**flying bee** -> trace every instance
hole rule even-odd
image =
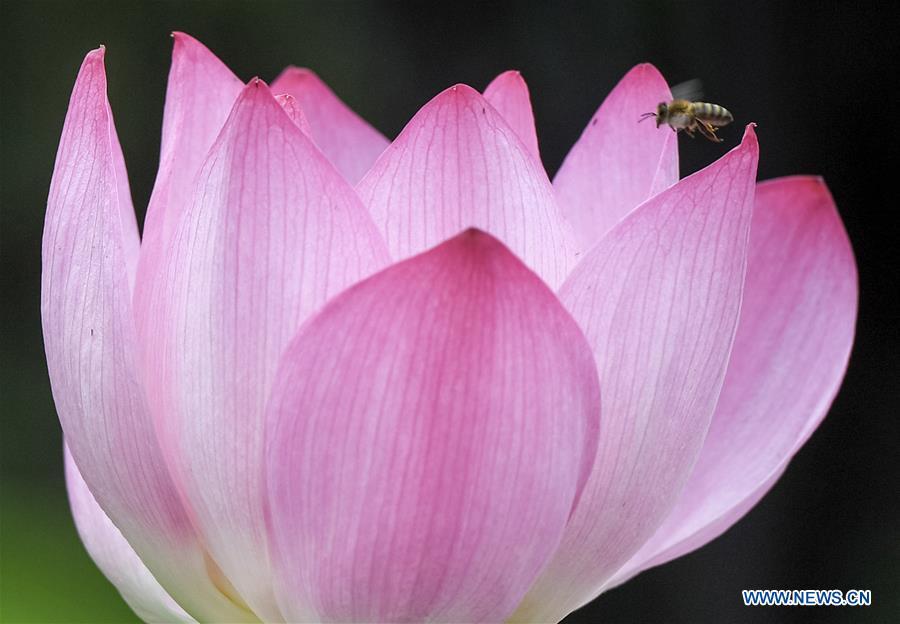
[[[668,124],[676,133],[682,129],[693,138],[694,132],[698,131],[708,139],[714,142],[723,142],[716,134],[717,128],[730,124],[733,120],[732,113],[720,105],[703,102],[694,101],[683,95],[668,102],[660,102],[655,112],[644,113],[638,121],[643,121],[650,118],[655,118],[657,127],[663,124]],[[699,90],[699,84],[696,80],[673,87],[673,94],[679,94],[691,90]]]

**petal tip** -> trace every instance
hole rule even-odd
[[[803,204],[811,210],[822,211],[832,211],[839,214],[835,200],[824,178],[820,175],[798,174],[799,175],[786,176],[763,181],[758,184],[758,190],[765,192],[790,193],[798,193],[803,196],[808,200]]]
[[[317,85],[321,83],[319,76],[312,70],[308,68],[290,65],[283,69],[276,79],[273,84],[285,81],[290,81]]]
[[[93,63],[103,64],[105,57],[106,48],[104,44],[100,44],[97,48],[89,51],[86,55],[84,60],[84,64]]]
[[[629,78],[647,81],[653,81],[658,82],[665,86],[668,92],[668,84],[663,75],[656,66],[649,62],[643,62],[634,66],[626,74],[622,81]]]
[[[495,241],[497,240],[485,231],[473,226],[467,228],[460,233],[458,237],[465,240],[478,241],[483,239]]]
[[[459,98],[465,101],[469,101],[482,98],[481,94],[474,88],[464,83],[457,83],[441,92],[434,100],[460,97]]]
[[[454,107],[460,110],[469,108],[473,111],[476,111],[487,114],[489,108],[487,102],[479,91],[468,85],[463,83],[457,83],[441,91],[422,107],[417,116],[425,111],[434,111],[443,109],[445,107]]]
[[[759,148],[757,135],[755,129],[757,125],[755,122],[750,122],[745,126],[745,130],[740,145],[736,149],[757,152]]]
[[[512,69],[503,72],[496,77],[499,79],[509,79],[517,81],[524,81],[521,71]]]
[[[258,77],[254,77],[245,84],[238,98],[238,102],[248,99],[265,96],[267,95],[274,100],[274,94],[272,94],[267,83]],[[237,103],[235,105],[237,108]]]
[[[182,31],[172,31],[170,35],[173,40],[173,56],[185,55],[189,58],[196,58],[212,57],[218,60],[210,49],[195,37]]]
[[[289,114],[264,80],[256,77],[244,84],[236,99],[225,126],[233,119],[242,119],[241,124],[258,112],[268,110],[277,111],[280,116],[284,116],[291,126],[295,126]],[[267,117],[267,123],[271,123],[277,116],[275,117]],[[271,113],[263,113],[267,116]]]
[[[495,90],[502,88],[517,88],[521,90],[530,97],[529,90],[521,71],[511,69],[503,72],[495,77],[484,91],[484,97],[490,101],[489,94]]]
[[[650,73],[662,75],[661,74],[658,69],[655,65],[649,62],[643,62],[634,66],[629,73],[633,72],[638,73]]]
[[[482,248],[486,249],[493,248],[505,248],[499,240],[490,234],[476,227],[468,227],[447,242],[456,242],[462,245],[467,245],[473,248]]]
[[[809,174],[794,174],[796,175],[785,176],[766,180],[759,183],[760,187],[777,187],[783,185],[804,185],[811,191],[828,191],[827,183],[821,175]]]
[[[174,41],[175,45],[195,45],[205,47],[194,37],[182,31],[176,31],[171,31],[170,36]]]
[[[823,176],[819,175],[799,175],[793,177],[799,182],[804,182],[808,185],[810,193],[821,196],[824,204],[830,209],[837,210],[836,203],[829,187]]]
[[[105,97],[106,84],[105,61],[105,46],[101,45],[99,47],[88,52],[85,56],[78,72],[72,94],[73,98],[79,89],[79,85],[86,85],[99,80],[98,84],[102,86],[101,91]]]
[[[480,265],[491,266],[494,258],[508,257],[515,260],[516,264],[521,264],[521,260],[499,239],[487,232],[476,227],[469,227],[435,247],[432,251],[440,249],[451,254],[464,263],[474,262]]]

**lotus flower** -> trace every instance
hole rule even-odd
[[[453,622],[554,621],[642,571],[696,549],[729,528],[765,494],[824,416],[844,374],[854,333],[857,287],[853,254],[830,194],[821,179],[800,176],[755,184],[758,144],[751,124],[737,147],[700,172],[678,180],[677,135],[636,121],[671,93],[651,65],[638,65],[623,78],[590,121],[551,185],[541,165],[527,87],[517,72],[502,73],[482,94],[465,85],[452,86],[425,105],[392,143],[355,115],[311,71],[289,67],[273,84],[240,81],[208,50],[187,35],[175,34],[158,173],[140,240],[125,168],[107,98],[103,48],[88,53],[76,80],[57,155],[43,238],[42,316],[50,379],[66,443],[67,480],[75,521],[90,555],[138,615],[146,621],[258,622]]]

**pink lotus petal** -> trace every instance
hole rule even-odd
[[[649,542],[617,574],[611,584],[621,583],[640,571],[675,558],[708,543],[732,525],[762,497],[825,416],[843,378],[853,340],[857,308],[857,276],[852,250],[831,196],[821,179],[799,176],[760,183],[757,192],[741,318],[726,379],[712,424],[696,467],[676,507]]]
[[[231,71],[200,42],[183,33],[175,32],[173,36],[174,47],[166,97],[159,169],[145,220],[137,285],[134,298],[137,311],[145,308],[153,296],[161,265],[165,262],[174,232],[190,201],[200,169],[215,139],[222,127],[243,85]],[[143,337],[145,332],[139,317],[139,333]]]
[[[69,451],[65,448],[65,471],[68,494],[73,517],[81,540],[96,565],[117,589],[125,601],[142,620],[149,623],[196,622],[171,597],[159,584],[120,532],[97,503],[80,474]]]
[[[298,126],[304,134],[311,138],[311,128],[308,120],[294,97],[288,94],[281,94],[274,97],[276,100],[286,112],[291,120]]]
[[[288,66],[272,84],[273,93],[288,93],[296,99],[309,120],[313,139],[322,151],[347,180],[351,184],[355,184],[362,178],[390,142],[343,103],[312,70]]]
[[[561,216],[545,173],[501,116],[479,93],[464,85],[457,85],[442,92],[422,108],[376,163],[357,188],[386,239],[393,257],[398,260],[421,252],[471,226],[481,228],[502,240],[519,257],[553,287],[560,285],[575,261],[576,253],[571,232]]]
[[[428,252],[391,267],[338,296],[302,328],[283,359],[268,408],[267,465],[277,591],[282,610],[290,621],[473,622],[502,621],[512,610],[555,549],[594,455],[599,414],[599,388],[590,350],[576,324],[547,287],[493,237],[471,229]]]
[[[222,621],[245,621],[249,616],[225,598],[208,578],[202,549],[182,508],[159,451],[140,381],[134,323],[131,306],[130,261],[136,258],[138,237],[127,191],[124,167],[106,95],[103,48],[87,54],[76,81],[64,126],[51,185],[44,231],[41,308],[48,369],[59,418],[72,454],[97,501],[166,590],[194,617]]]
[[[107,131],[110,151],[104,156],[107,160],[105,166],[111,159],[115,181],[115,191],[109,190],[110,199],[114,195],[118,208],[119,234],[122,238],[120,247],[129,291],[133,293],[139,260],[140,246],[140,239],[135,212],[133,207],[129,182],[123,152],[116,132],[111,109],[107,100],[106,105],[106,115],[108,122]],[[101,71],[104,71],[103,84],[105,89],[105,74],[102,63],[103,48],[101,48]],[[56,156],[59,160],[60,154]]]
[[[200,174],[194,199],[173,239],[165,272],[165,288],[148,312],[151,339],[146,343],[150,391],[168,458],[211,555],[246,603],[266,621],[280,618],[273,598],[264,529],[263,438],[264,408],[281,354],[306,317],[333,295],[388,263],[387,251],[371,219],[351,187],[285,113],[263,81],[253,80],[242,91]]]
[[[658,129],[651,120],[639,124],[640,114],[655,110],[658,102],[671,100],[671,94],[665,81],[656,68],[649,64],[641,64],[632,69],[616,86],[597,111],[567,156],[554,180],[554,184],[562,212],[573,225],[583,249],[588,249],[599,240],[636,206],[678,181],[677,136],[666,128]]]
[[[528,87],[519,71],[506,71],[495,78],[484,91],[484,97],[503,117],[536,160],[540,163],[540,157],[534,117],[532,109]]]
[[[739,312],[753,202],[758,146],[752,127],[748,126],[742,144],[713,164],[646,202],[619,224],[587,254],[560,291],[560,296],[582,328],[595,353],[603,391],[603,424],[596,464],[558,552],[524,601],[515,618],[526,621],[556,621],[595,595],[606,580],[651,536],[675,502],[700,451],[724,379]]]

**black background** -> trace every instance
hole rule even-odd
[[[184,30],[204,42],[244,80],[256,75],[270,80],[288,63],[310,66],[356,111],[391,138],[429,97],[456,81],[481,89],[503,69],[521,69],[531,89],[543,159],[552,175],[598,105],[623,74],[637,62],[653,61],[671,83],[702,77],[706,99],[731,108],[738,123],[724,131],[725,145],[681,139],[682,175],[706,165],[739,140],[742,124],[756,120],[761,148],[760,179],[799,173],[822,174],[833,192],[857,255],[861,291],[857,337],[846,381],[828,417],[770,494],[735,527],[705,548],[641,576],[570,616],[566,622],[793,622],[896,621],[900,614],[900,506],[898,366],[898,162],[900,23],[896,12],[849,3],[666,2],[440,3],[126,2],[108,3],[2,2],[2,135],[2,365],[3,481],[47,487],[61,501],[47,510],[64,510],[59,432],[44,364],[39,315],[40,238],[48,185],[71,86],[84,53],[106,43],[111,101],[128,165],[134,201],[141,219],[154,179],[172,29]],[[862,588],[873,590],[872,608],[746,608],[739,597],[741,588]]]

